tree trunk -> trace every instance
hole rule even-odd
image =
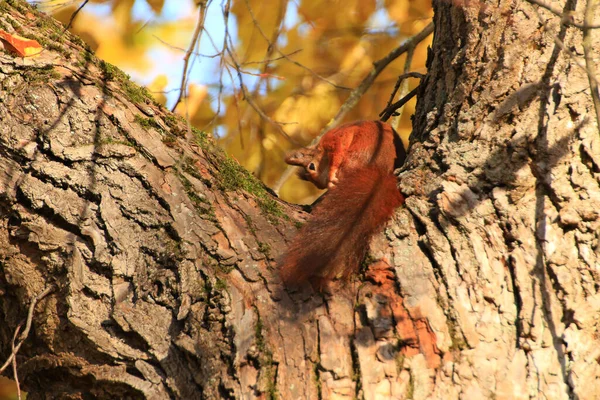
[[[46,49],[39,57],[21,59],[10,53],[0,53],[0,320],[0,357],[10,356],[14,332],[27,316],[27,306],[46,289],[52,291],[33,308],[32,328],[17,356],[18,378],[31,398],[134,398],[431,399],[600,398],[600,212],[600,138],[583,57],[581,21],[586,4],[569,2],[560,11],[574,16],[563,19],[529,2],[439,2],[434,5],[436,30],[426,79],[422,82],[409,159],[401,174],[401,188],[408,201],[373,242],[362,281],[334,282],[326,293],[316,293],[308,286],[292,291],[281,286],[275,265],[295,231],[295,220],[307,218],[298,208],[279,201],[235,162],[222,155],[207,138],[155,104],[115,68],[94,58],[50,19],[37,15],[38,27],[32,26],[26,5],[15,1],[2,2],[1,29],[38,39]],[[600,34],[591,30],[593,56],[597,61]]]

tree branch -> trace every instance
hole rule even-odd
[[[69,21],[67,25],[65,27],[63,31],[63,34],[72,27],[72,22],[73,24],[74,20],[79,13],[86,5],[89,1],[90,0],[85,0],[74,12],[71,16]]]
[[[361,97],[363,96],[379,74],[394,60],[404,53],[412,49],[433,32],[434,26],[431,21],[423,30],[405,41],[399,46],[384,57],[373,64],[373,69],[363,80],[350,94],[334,118],[324,127],[319,135],[312,141],[310,145],[316,144],[325,133],[332,128],[338,125],[345,116],[349,110],[355,107]],[[294,167],[289,166],[284,172],[277,183],[272,188],[277,194],[282,186],[293,173]]]
[[[595,76],[596,63],[593,58],[592,49],[591,24],[593,21],[594,10],[597,5],[597,0],[587,0],[585,14],[584,25],[586,26],[583,30],[583,47],[586,66],[586,73],[588,77],[592,99],[596,114],[596,121],[598,130],[600,135],[600,97],[598,87],[598,82]]]
[[[555,8],[550,5],[543,2],[539,0],[527,0],[529,3],[534,4],[549,11],[557,16],[561,17],[561,23],[579,28],[580,29],[595,29],[600,28],[600,25],[594,25],[590,23],[593,21],[586,21],[582,24],[575,22],[570,14],[569,15],[565,14],[559,9]]]
[[[386,121],[394,114],[396,110],[402,107],[416,95],[420,86],[418,86],[415,88],[405,96],[395,103],[387,107],[379,115],[382,121]]]
[[[13,339],[13,344],[12,351],[10,355],[4,364],[0,368],[0,374],[10,365],[27,337],[29,333],[31,328],[34,311],[36,304],[55,289],[55,285],[50,285],[36,296],[32,300],[30,304],[27,318],[26,323],[25,330],[18,336],[19,343],[15,345],[15,339],[18,337],[16,332]],[[17,332],[20,328],[20,324],[16,330]]]
[[[192,39],[192,40],[184,57],[184,64],[180,86],[179,94],[177,99],[171,110],[173,113],[186,92],[189,62],[190,58],[193,53],[193,50],[199,42],[204,27],[204,23],[206,16],[206,10],[210,1],[199,1],[198,4],[199,7],[198,20]]]
[[[397,102],[392,105],[392,102],[401,85],[405,82],[406,78],[411,77],[421,79],[426,75],[416,72],[408,72],[401,74],[398,78],[394,88],[391,94],[385,109],[379,114],[380,118],[385,122],[389,116],[384,119],[383,116],[387,112],[385,111],[392,108],[401,102]],[[400,98],[404,98],[408,95],[405,91],[404,84],[403,89],[400,94]],[[406,103],[402,103],[398,108],[402,107]],[[408,67],[409,65],[408,63],[404,66]],[[397,109],[393,109],[394,112]]]

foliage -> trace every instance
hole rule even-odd
[[[191,41],[196,24],[200,18],[205,29],[199,37],[200,45],[191,56],[187,85],[187,99],[176,106],[176,112],[190,120],[199,129],[217,132],[220,143],[227,152],[268,185],[275,184],[285,168],[283,157],[287,150],[309,143],[334,116],[350,93],[370,71],[374,63],[429,23],[432,11],[430,1],[388,0],[359,0],[341,1],[311,0],[266,2],[261,0],[195,1],[207,7],[204,13],[189,0],[91,0],[73,20],[71,29],[85,40],[100,58],[125,70],[134,77],[147,83],[157,102],[165,104],[178,90],[183,69],[182,60]],[[376,119],[385,106],[398,76],[404,72],[406,54],[388,66],[345,119]],[[66,25],[80,5],[69,0],[36,0],[39,5]],[[315,191],[312,187],[294,177],[281,190],[282,197],[294,201],[303,201]],[[414,51],[410,71],[424,72],[427,43],[422,43]],[[405,141],[410,130],[410,116],[415,108],[413,100],[406,106],[398,129]],[[157,65],[155,52],[169,52],[166,65]],[[175,6],[187,11],[175,19],[167,17]],[[411,78],[408,89],[414,88],[419,82]],[[276,124],[292,139],[293,143],[280,131]]]

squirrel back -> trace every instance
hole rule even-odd
[[[395,132],[391,125],[380,121],[359,121],[345,124],[326,132],[319,143],[315,145],[298,149],[288,154],[285,160],[287,164],[299,166],[298,176],[302,179],[310,181],[321,189],[334,186],[345,174],[368,165],[391,174],[394,168],[398,168],[403,164],[406,157],[406,153],[400,138]]]
[[[397,187],[397,181],[393,174],[373,166],[367,166],[356,170],[344,171],[344,178],[325,194],[314,210],[310,219],[300,230],[288,250],[281,264],[280,274],[286,284],[297,284],[308,280],[327,281],[337,277],[344,278],[357,271],[366,253],[371,236],[390,218],[396,207],[400,206],[404,200]]]
[[[396,207],[400,206],[404,200],[397,187],[397,181],[392,169],[404,162],[405,152],[398,136],[390,125],[379,121],[360,121],[343,125],[327,132],[317,145],[296,150],[286,157],[286,163],[300,167],[299,176],[321,188],[329,187],[328,191],[315,207],[309,220],[298,232],[281,263],[280,275],[286,284],[296,284],[309,280],[320,284],[337,277],[344,278],[357,271],[366,253],[371,236],[391,217]]]

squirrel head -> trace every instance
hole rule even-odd
[[[312,182],[318,189],[323,189],[327,188],[329,176],[329,158],[323,150],[317,147],[308,147],[296,150],[290,153],[286,156],[285,161],[287,164],[301,167],[298,171],[298,178]]]

